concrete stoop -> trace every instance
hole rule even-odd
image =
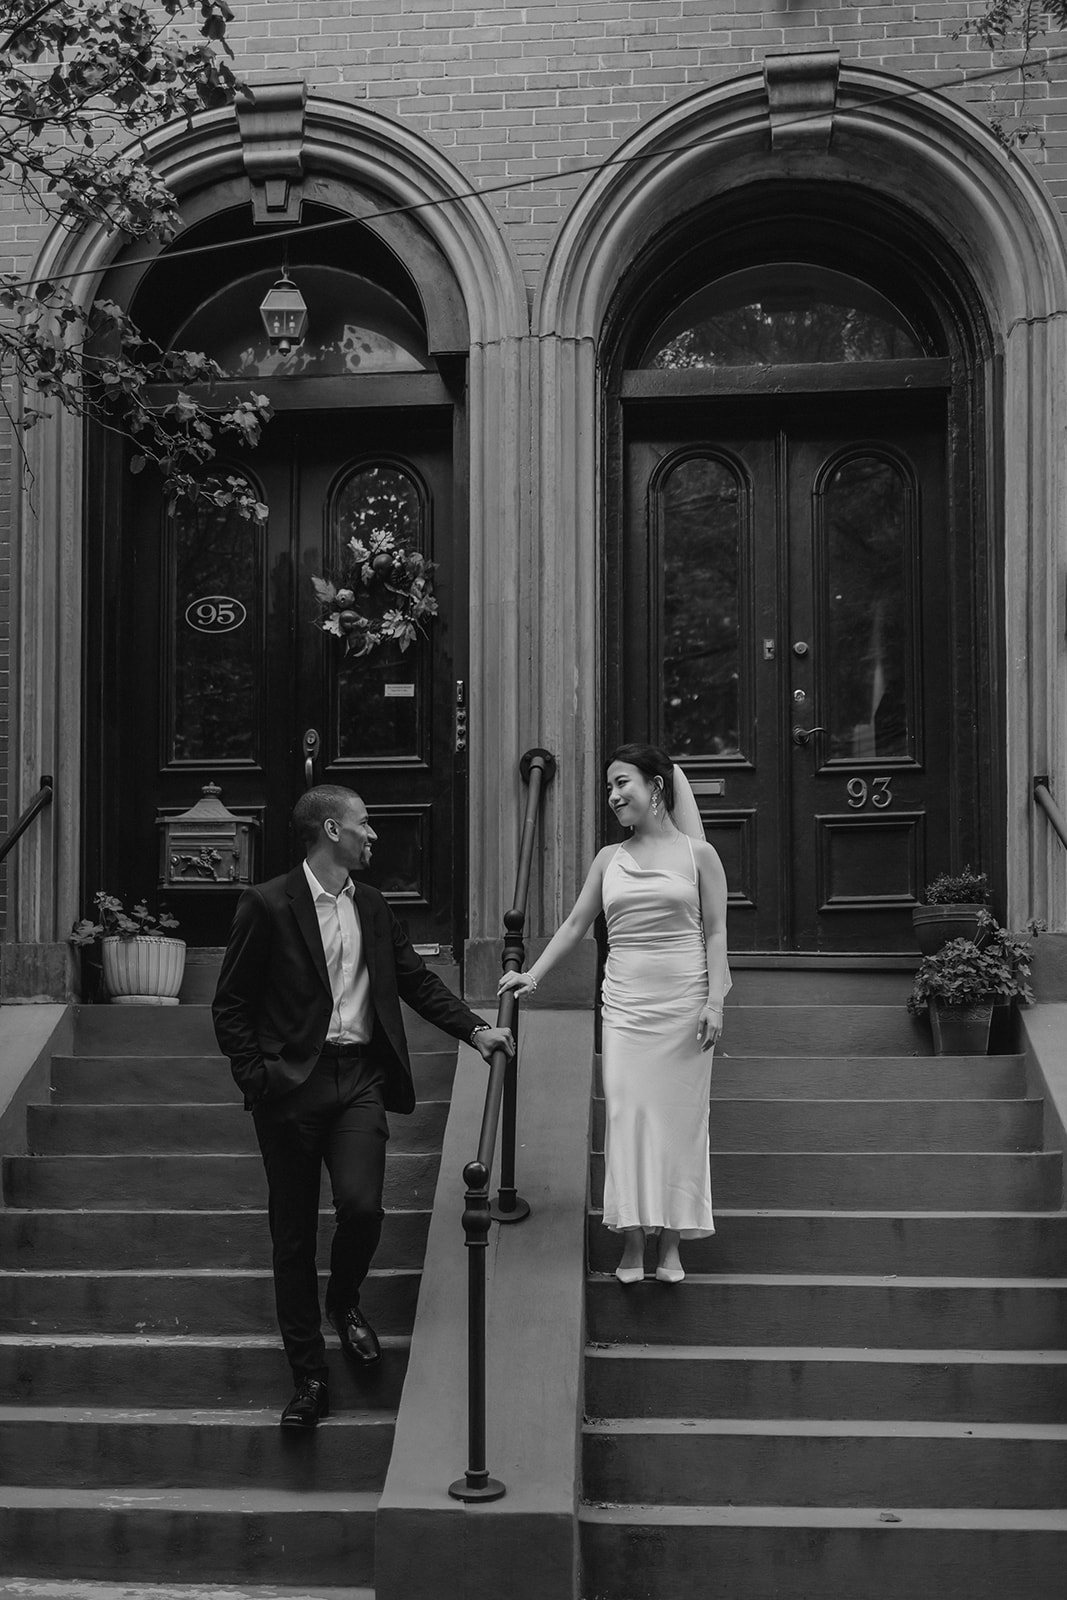
[[[331,1417],[312,1433],[295,1435],[277,1425],[292,1386],[275,1328],[264,1179],[251,1125],[216,1049],[206,1006],[81,1009],[75,1016],[73,1050],[52,1056],[51,1101],[27,1108],[26,1153],[4,1156],[0,1243],[0,1596],[37,1600],[141,1600],[373,1600],[375,1519],[392,1448],[456,1058],[456,1044],[414,1018],[408,1026],[420,1109],[392,1123],[383,1242],[363,1300],[383,1338],[384,1362],[368,1377],[348,1371],[331,1334]],[[322,1228],[330,1228],[328,1180],[324,1180]]]
[[[1067,1234],[1059,1122],[1042,1097],[1040,1076],[1022,1053],[988,1058],[934,1058],[900,1003],[889,1006],[891,979],[872,973],[869,1005],[855,976],[837,1006],[823,977],[819,1005],[799,1005],[781,974],[747,972],[738,1004],[730,1003],[712,1090],[712,1170],[718,1234],[683,1246],[684,1284],[620,1286],[613,1277],[619,1246],[600,1224],[602,1107],[594,1107],[581,1521],[581,1600],[1021,1600],[1061,1600],[1067,1564]]]

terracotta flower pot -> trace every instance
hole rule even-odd
[[[969,1006],[951,1006],[933,999],[928,1006],[936,1055],[987,1055],[993,1008],[993,1003]]]
[[[933,955],[946,943],[955,938],[975,939],[982,914],[990,911],[987,903],[951,903],[916,906],[912,911],[913,931],[923,955]]]
[[[135,935],[125,939],[112,935],[101,939],[104,986],[113,1004],[132,1004],[177,1005],[185,965],[186,945],[184,940],[156,935]]]

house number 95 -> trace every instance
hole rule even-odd
[[[881,810],[891,806],[893,798],[890,788],[891,777],[879,777],[872,779],[870,785],[863,778],[855,777],[847,782],[848,804],[851,809],[860,809],[868,803]]]

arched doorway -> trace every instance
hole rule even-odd
[[[995,667],[977,648],[987,636],[989,554],[970,448],[974,417],[970,380],[981,335],[963,284],[927,255],[905,220],[823,191],[799,203],[769,189],[691,219],[647,256],[618,307],[615,357],[607,390],[611,504],[608,512],[606,700],[613,735],[660,742],[686,767],[731,884],[731,947],[740,951],[908,951],[911,913],[929,876],[952,861],[994,862],[989,754],[1001,738]]]
[[[223,943],[238,891],[202,852],[177,868],[160,857],[159,826],[217,788],[229,810],[251,821],[253,880],[285,871],[294,858],[287,816],[308,781],[343,783],[365,796],[379,837],[368,878],[382,888],[420,946],[445,950],[462,941],[461,874],[455,869],[465,828],[465,771],[453,728],[457,681],[466,679],[465,526],[455,487],[463,481],[463,365],[430,348],[448,317],[447,293],[440,290],[431,331],[419,283],[393,249],[360,224],[316,234],[313,224],[337,217],[331,207],[304,205],[308,236],[288,240],[288,263],[310,309],[305,343],[284,357],[270,347],[257,310],[281,263],[279,245],[251,228],[247,207],[226,206],[225,196],[182,236],[182,247],[225,243],[219,254],[202,256],[195,274],[164,255],[137,285],[130,309],[141,330],[163,345],[204,350],[233,377],[215,404],[250,388],[268,395],[275,411],[256,450],[224,449],[212,470],[245,476],[269,511],[262,525],[204,501],[168,509],[150,473],[131,477],[121,446],[99,439],[94,455],[89,536],[89,748],[103,751],[90,776],[86,821],[86,878],[126,897],[173,878],[164,895],[192,944]],[[385,645],[360,658],[318,627],[312,576],[342,574],[348,540],[384,531],[433,561],[438,615],[406,651]],[[444,342],[461,348],[466,329]]]

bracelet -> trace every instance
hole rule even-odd
[[[492,1025],[484,1022],[475,1026],[470,1032],[468,1042],[473,1046],[476,1036],[483,1031],[490,1031]]]
[[[535,980],[529,972],[520,974],[526,979],[530,986],[530,992],[536,992],[538,985],[537,980]]]

